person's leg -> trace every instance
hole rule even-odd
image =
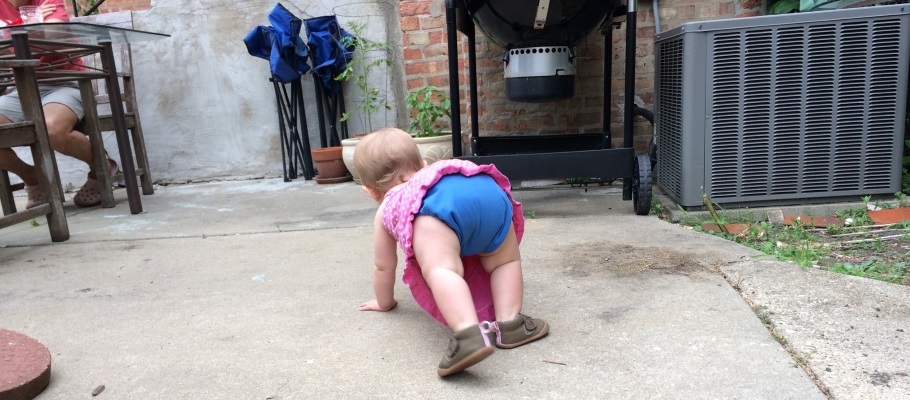
[[[75,112],[68,106],[60,103],[48,103],[43,107],[51,148],[63,154],[77,159],[86,163],[91,169],[92,165],[92,155],[90,143],[88,137],[82,133],[73,129],[79,121],[79,119]]]
[[[491,287],[497,322],[493,323],[496,334],[497,347],[507,349],[514,348],[546,336],[549,330],[549,324],[544,320],[529,317],[521,313],[523,298],[523,278],[519,248],[514,228],[509,220],[510,229],[505,239],[499,247],[491,253],[481,255],[481,262],[484,267],[491,275]]]
[[[89,207],[101,203],[103,189],[98,179],[91,143],[87,135],[73,129],[84,114],[79,89],[68,86],[56,88],[44,97],[46,118],[52,147],[61,153],[70,156],[86,163],[89,168],[88,179],[76,193],[73,197],[73,202],[79,207]],[[107,159],[109,167],[108,173],[112,176],[118,172],[118,166],[113,160]]]
[[[10,172],[16,175],[27,185],[37,185],[38,181],[34,167],[22,161],[11,148],[0,149],[0,169]],[[5,95],[0,97],[0,124],[7,124],[13,122],[10,118],[21,119],[21,108],[18,98],[14,95]],[[7,115],[11,116],[9,119]]]
[[[22,161],[12,149],[6,148],[0,150],[0,170],[4,170],[12,173],[16,175],[28,186],[33,186],[38,184],[38,180],[36,176],[34,167]]]
[[[499,321],[507,321],[512,319],[521,311],[523,300],[523,280],[519,247],[514,229],[511,225],[509,231],[503,243],[493,253],[481,254],[481,262],[484,268],[491,276],[491,287],[496,318]]]
[[[8,148],[0,149],[0,169],[10,172],[16,175],[27,185],[37,185],[38,182],[33,166],[29,165],[22,161],[12,149]],[[0,114],[0,124],[6,124],[11,122],[8,118]]]
[[[86,162],[92,170],[92,156],[90,144],[86,135],[73,129],[81,117],[73,108],[77,109],[81,114],[81,99],[73,96],[78,95],[78,89],[73,88],[55,89],[42,88],[42,97],[61,102],[46,102],[43,108],[50,146],[53,150]],[[10,149],[0,149],[0,167],[20,177],[27,186],[37,185],[36,171],[33,166],[25,163]],[[19,104],[18,94],[14,92],[3,97],[0,103],[0,123],[8,123],[12,121],[4,115],[9,114],[19,121],[23,118]],[[66,89],[75,90],[75,93],[65,93]]]
[[[460,255],[460,246],[458,237],[452,229],[439,219],[429,216],[416,216],[413,225],[414,232],[412,245],[423,276],[426,281],[443,316],[452,330],[456,332],[479,323],[469,288],[463,278],[464,271]]]
[[[481,361],[494,352],[490,338],[493,326],[488,322],[478,323],[476,312],[469,288],[463,277],[464,273],[460,255],[460,244],[456,233],[447,225],[439,219],[429,216],[416,216],[413,225],[414,229],[412,245],[423,275],[432,293],[439,310],[454,333],[437,370],[438,375],[447,376],[461,371]]]

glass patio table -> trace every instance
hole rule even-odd
[[[120,163],[126,186],[129,205],[131,214],[139,214],[142,209],[131,145],[127,131],[125,116],[112,45],[132,43],[166,38],[170,35],[158,33],[80,22],[54,22],[0,27],[0,59],[30,59],[48,56],[57,56],[51,67],[36,68],[36,75],[39,83],[49,83],[57,81],[71,81],[75,79],[104,79],[110,101],[113,124],[120,157]],[[59,70],[52,69],[60,64],[73,63],[76,59],[93,54],[100,54],[102,68],[83,71]],[[12,80],[11,73],[0,73],[0,82]]]

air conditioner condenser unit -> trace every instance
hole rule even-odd
[[[716,203],[795,203],[808,200],[894,193],[900,190],[901,164],[906,117],[910,50],[910,4],[794,14],[693,22],[659,34],[655,40],[655,120],[657,139],[657,181],[662,190],[682,207],[703,206],[702,190]]]

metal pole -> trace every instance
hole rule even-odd
[[[628,0],[628,6],[626,20],[625,78],[624,109],[623,126],[624,124],[624,147],[633,147],[634,119],[633,109],[634,101],[635,75],[636,33],[636,0]],[[623,180],[623,200],[632,200],[632,177]],[[629,166],[629,171],[633,170],[633,166]]]
[[[294,89],[292,84],[290,97],[288,93],[286,84],[281,84],[281,91],[284,98],[284,103],[282,107],[286,114],[287,128],[288,164],[289,177],[292,179],[297,179],[297,158],[299,151],[295,140],[296,134],[296,104],[294,96]]]
[[[461,132],[459,87],[458,70],[457,33],[455,7],[455,0],[446,0],[446,21],[447,33],[449,69],[449,84],[451,108],[452,141],[453,147],[453,157],[457,158],[462,156],[460,132]]]
[[[603,138],[602,147],[608,149],[612,148],[611,119],[611,92],[612,70],[612,32],[613,26],[612,21],[615,10],[611,10],[604,22],[603,30],[604,42],[604,53],[603,68],[604,74],[602,91],[603,90],[602,124]]]
[[[290,182],[287,165],[286,154],[286,142],[285,138],[286,136],[286,129],[284,121],[283,102],[279,87],[279,83],[272,78],[270,78],[275,92],[277,104],[276,105],[278,114],[279,128],[279,135],[281,151],[283,175],[284,182]]]
[[[473,157],[479,155],[477,142],[479,137],[478,99],[477,76],[476,58],[475,35],[471,34],[467,35],[468,43],[469,79],[470,100],[471,112],[471,148]]]
[[[303,157],[303,175],[305,180],[311,180],[314,176],[310,143],[310,142],[306,117],[301,77],[298,81],[300,87],[298,93],[298,109],[300,125],[300,129],[303,137],[302,143]]]
[[[314,74],[314,85],[317,102],[318,125],[320,137],[320,144],[321,148],[327,147],[327,136],[325,122],[326,113],[323,101],[327,100],[324,95],[323,80]]]

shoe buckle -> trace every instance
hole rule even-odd
[[[498,328],[495,323],[491,323],[488,321],[481,321],[479,324],[479,328],[482,335],[485,347],[492,347],[489,335],[494,332],[498,331]]]

